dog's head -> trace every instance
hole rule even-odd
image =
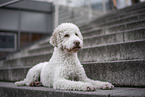
[[[63,23],[57,27],[54,31],[50,39],[50,43],[55,47],[59,48],[69,53],[75,53],[79,51],[79,49],[81,49],[83,45],[83,38],[78,27],[74,24],[70,23]]]

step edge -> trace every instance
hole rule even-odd
[[[140,39],[142,40],[137,40],[125,42],[120,42],[108,44],[101,45],[97,45],[93,46],[83,47],[82,51],[84,48],[84,50],[86,49],[93,48],[97,48],[107,46],[117,45],[130,43],[143,42],[145,42],[145,39]],[[46,53],[37,54],[33,54],[30,56],[25,56],[18,58],[11,59],[3,60],[1,61],[8,61],[18,59],[20,59],[28,57],[33,57],[41,55],[46,55],[54,53],[52,52],[44,52]]]

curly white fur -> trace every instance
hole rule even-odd
[[[71,23],[64,23],[60,25],[54,30],[54,31],[52,36],[50,40],[50,43],[55,47],[54,50],[53,54],[49,62],[46,62],[38,64],[30,69],[26,77],[23,81],[21,81],[14,83],[18,86],[23,85],[28,85],[38,79],[40,75],[40,80],[44,86],[52,87],[55,89],[75,90],[82,90],[86,91],[87,90],[102,89],[112,89],[114,86],[110,83],[106,82],[96,81],[89,79],[86,75],[84,69],[81,64],[78,58],[77,53],[79,50],[83,45],[83,38],[78,27],[75,25]]]

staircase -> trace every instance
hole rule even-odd
[[[70,91],[54,90],[52,88],[40,87],[18,87],[14,86],[14,81],[24,79],[28,70],[34,65],[40,62],[48,61],[51,56],[53,51],[53,47],[48,43],[49,37],[46,38],[20,51],[7,56],[7,59],[0,61],[0,97],[39,97],[41,96],[46,97],[50,96],[53,97],[57,96],[58,97],[94,97],[99,96],[106,97],[113,97],[111,96],[118,97],[118,96],[125,97],[131,96],[140,97],[145,97],[145,2],[120,10],[115,11],[97,19],[87,24],[80,27],[81,30],[84,37],[84,47],[78,54],[80,60],[85,69],[86,73],[88,77],[96,80],[108,81],[119,87],[117,87],[113,90],[97,90],[93,92],[74,91]]]
[[[59,9],[59,15],[58,24],[60,24],[66,22],[74,22],[72,23],[79,25],[77,26],[82,25],[85,23],[90,22],[90,20],[88,14],[89,13],[88,8],[80,7],[75,7],[61,6],[60,4]],[[94,15],[90,18],[93,20],[93,19],[104,15],[104,13],[102,11],[98,10],[92,10],[92,15]]]

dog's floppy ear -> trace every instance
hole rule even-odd
[[[58,41],[57,38],[58,40],[57,36],[58,38],[57,33],[54,32],[51,37],[50,40],[50,44],[54,46],[55,47],[57,47],[58,43],[56,42]]]

